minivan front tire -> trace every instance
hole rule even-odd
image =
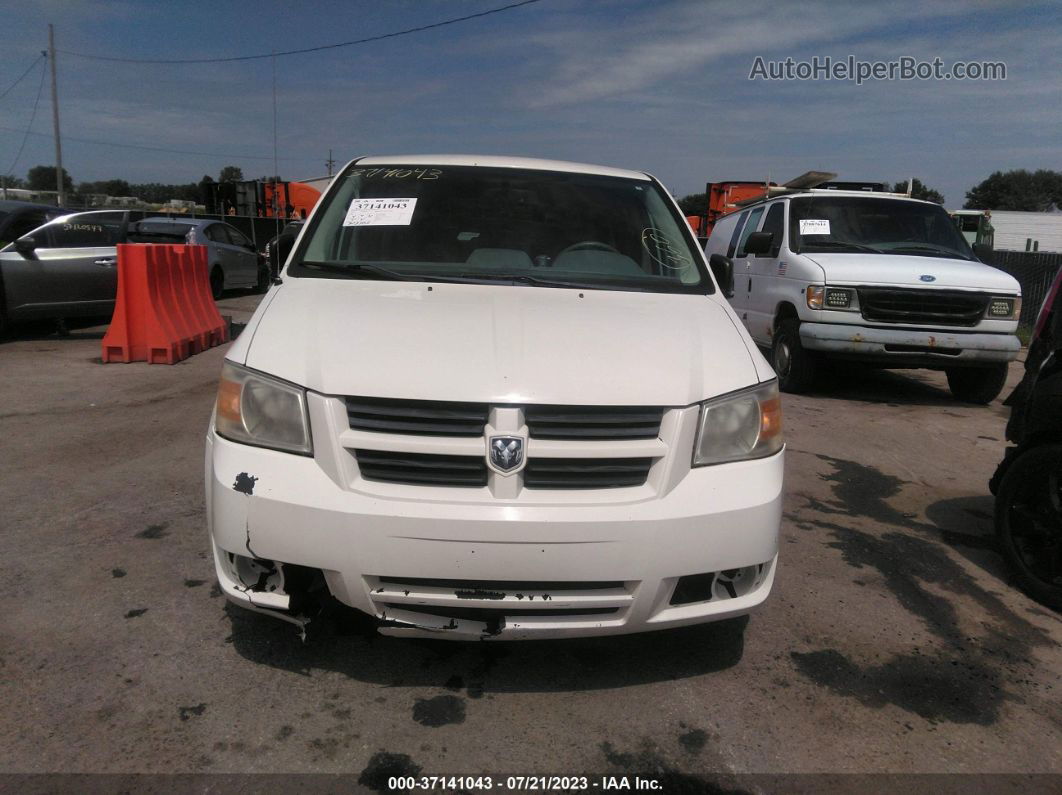
[[[815,381],[818,361],[815,354],[803,348],[799,332],[799,321],[794,319],[781,320],[773,338],[771,352],[771,363],[778,377],[779,387],[784,392],[798,394],[808,391]]]
[[[990,404],[1001,392],[1007,379],[1009,363],[1003,362],[984,366],[953,368],[949,368],[946,372],[949,387],[954,397],[960,401],[982,405]]]

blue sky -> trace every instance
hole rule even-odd
[[[668,0],[542,0],[534,5],[448,27],[381,42],[277,59],[279,173],[288,180],[322,175],[329,148],[340,163],[362,153],[470,152],[548,157],[643,169],[655,174],[677,195],[701,191],[708,180],[769,178],[781,182],[810,169],[836,171],[845,179],[899,180],[913,174],[945,193],[948,206],[961,206],[966,191],[994,170],[1062,167],[1062,5],[1001,2],[799,2]],[[272,173],[273,127],[271,61],[205,65],[145,65],[92,61],[60,53],[58,61],[64,164],[76,181],[119,178],[134,182],[191,182],[231,162],[251,177]],[[507,0],[351,0],[344,2],[144,2],[129,0],[5,2],[5,44],[0,53],[0,92],[47,46],[47,23],[54,22],[59,50],[140,58],[220,57],[308,47],[379,34],[502,6]],[[747,80],[753,60],[849,56],[865,60],[898,58],[1006,61],[1009,79],[1000,82],[798,81],[773,83]],[[41,74],[35,70],[0,102],[0,174],[9,170],[29,121]],[[48,84],[14,174],[53,160]],[[131,149],[118,143],[204,153],[192,155]]]

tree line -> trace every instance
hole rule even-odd
[[[964,209],[1005,210],[1041,212],[1062,207],[1062,172],[1043,169],[1032,171],[1021,169],[1004,172],[998,170],[966,192]],[[926,185],[918,177],[912,180],[912,197],[944,205],[945,198],[940,192]],[[701,215],[706,209],[706,193],[690,194],[678,200],[683,213],[689,215]],[[892,190],[899,193],[907,193],[907,180],[894,183]]]
[[[211,175],[204,175],[198,182],[182,183],[133,183],[119,179],[80,182],[76,184],[64,167],[62,174],[65,193],[76,202],[79,198],[83,199],[93,194],[104,194],[110,196],[133,196],[146,203],[163,203],[172,199],[202,202],[204,185],[219,182],[243,181],[244,176],[241,168],[229,165],[221,169],[216,180]],[[55,166],[38,165],[29,169],[25,178],[10,175],[0,176],[0,183],[9,188],[21,188],[37,191],[56,191]],[[268,181],[274,178],[262,176],[261,180]]]

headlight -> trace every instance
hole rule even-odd
[[[216,430],[218,434],[233,441],[295,453],[312,454],[305,390],[280,380],[226,361],[222,370],[216,405]]]
[[[776,380],[702,403],[699,428],[694,450],[693,467],[766,457],[778,452],[783,446],[781,405]]]
[[[1009,297],[994,297],[990,300],[987,312],[987,317],[991,319],[1015,319],[1020,315],[1021,309],[1021,297]]]
[[[811,285],[806,288],[806,301],[809,308],[817,310],[825,309],[836,310],[854,310],[859,308],[854,289],[827,287],[819,285]]]

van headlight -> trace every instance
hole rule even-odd
[[[694,449],[693,466],[701,466],[766,457],[777,453],[783,447],[781,403],[776,379],[702,403],[698,433]]]
[[[232,441],[279,450],[304,454],[313,454],[311,442],[305,390],[296,386],[256,371],[226,361],[223,366],[217,398],[215,428],[219,435]]]
[[[999,296],[997,297],[992,297],[989,303],[987,313],[987,317],[991,319],[1015,319],[1020,315],[1021,309],[1021,297],[1007,296]]]

